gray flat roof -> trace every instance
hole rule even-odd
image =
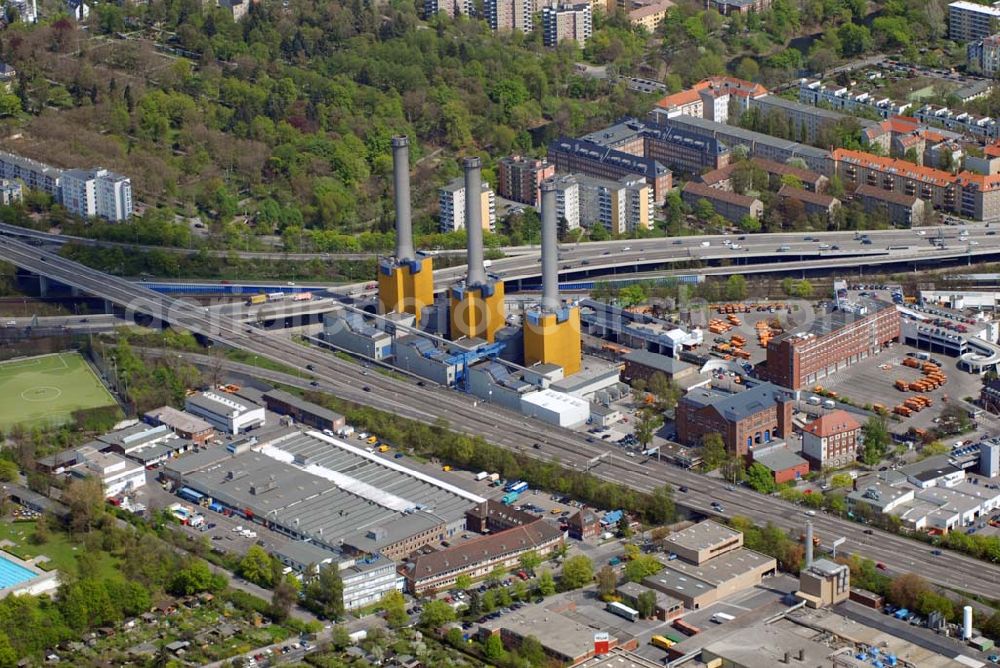
[[[448,487],[447,483],[435,484],[393,460],[383,461],[360,450],[340,447],[306,433],[299,432],[271,442],[275,456],[251,450],[184,475],[184,484],[234,507],[246,508],[291,530],[328,545],[334,545],[349,537],[360,539],[369,531],[380,529],[381,537],[371,543],[373,550],[427,527],[460,519],[473,501]],[[295,461],[287,464],[275,457]]]
[[[340,555],[322,546],[306,541],[290,541],[273,550],[278,557],[283,557],[295,562],[308,565],[313,564],[320,564],[328,560],[338,560]]]
[[[754,461],[759,462],[770,470],[775,472],[782,471],[807,463],[805,459],[785,447],[758,456],[754,455]]]
[[[759,104],[778,108],[791,112],[807,114],[834,122],[847,118],[854,118],[858,121],[861,128],[876,126],[878,123],[868,119],[852,116],[842,113],[786,99],[776,95],[770,94],[754,99],[750,105]]]
[[[806,666],[828,665],[827,659],[834,650],[817,642],[776,624],[758,624],[750,627],[736,628],[733,632],[705,646],[704,651],[712,655],[721,657],[728,663],[746,668],[773,668],[782,664],[786,652],[793,657],[797,656],[799,650],[803,651],[804,657],[800,664]]]
[[[690,564],[679,559],[668,563],[666,569],[656,576],[662,575],[665,571],[674,571],[681,578],[693,578],[714,586],[718,586],[753,569],[761,567],[769,563],[774,565],[776,559],[746,548],[739,548],[708,560],[699,565]]]
[[[643,350],[637,350],[627,354],[623,358],[626,362],[630,362],[655,369],[669,375],[673,375],[685,369],[691,368],[692,365],[672,357]]]
[[[305,400],[284,390],[274,389],[262,394],[265,401],[269,398],[292,406],[303,412],[334,422],[344,419],[344,416],[331,410],[319,405]]]
[[[668,610],[682,605],[682,601],[658,590],[653,589],[642,584],[634,582],[627,582],[617,587],[618,592],[631,596],[636,598],[642,594],[648,592],[653,592],[656,598],[657,604],[661,607]]]
[[[680,531],[671,534],[666,537],[666,542],[674,544],[686,549],[698,551],[706,549],[725,541],[740,536],[740,532],[712,520],[705,520]]]
[[[505,615],[496,620],[487,622],[484,627],[493,630],[504,628],[522,637],[535,636],[546,647],[568,657],[578,657],[592,652],[593,648],[595,629],[589,626],[541,605],[529,605]]]
[[[822,159],[827,159],[832,157],[828,151],[789,140],[777,138],[765,134],[744,129],[737,126],[720,123],[699,117],[683,114],[668,119],[663,122],[672,127],[685,127],[696,128],[704,132],[715,133],[739,139],[746,142],[757,143],[782,149],[799,155]]]
[[[198,433],[214,429],[211,424],[200,418],[167,405],[161,407],[148,411],[143,416],[148,420],[155,420],[172,428],[191,433]]]

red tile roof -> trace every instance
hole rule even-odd
[[[700,96],[700,91],[709,88],[716,88],[740,97],[757,97],[768,94],[768,90],[762,85],[734,77],[724,76],[716,76],[699,81],[690,88],[671,95],[666,96],[657,103],[657,107],[664,108],[678,107],[696,102]]]
[[[822,438],[837,434],[860,429],[860,424],[851,414],[844,410],[838,409],[822,416],[818,418],[804,427],[803,431]]]
[[[827,209],[839,202],[836,198],[830,196],[801,189],[786,185],[782,185],[777,194],[781,198],[787,197]]]

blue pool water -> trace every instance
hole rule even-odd
[[[26,581],[36,577],[37,574],[26,568],[0,555],[0,589],[10,587]]]

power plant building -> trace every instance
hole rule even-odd
[[[479,202],[466,198],[465,207],[467,226],[467,275],[465,280],[455,284],[449,289],[451,339],[456,339],[464,337],[484,339],[491,343],[495,340],[497,331],[505,325],[505,308],[504,283],[498,277],[487,274],[483,254],[483,239],[482,210]],[[482,190],[481,173],[482,161],[478,158],[467,158],[464,163],[465,177],[464,183],[466,192],[478,192]]]
[[[562,367],[565,375],[572,375],[580,370],[582,353],[580,311],[577,305],[564,305],[558,297],[558,250],[556,196],[556,185],[550,180],[542,183],[542,283],[543,293],[541,302],[536,308],[526,311],[524,323],[524,352],[526,364],[530,366],[537,363],[554,364]]]
[[[418,324],[424,307],[433,304],[433,263],[430,257],[419,258],[413,249],[409,171],[409,139],[403,135],[392,138],[394,187],[396,218],[396,245],[394,257],[380,258],[378,270],[378,307],[380,313],[400,312],[412,314]]]

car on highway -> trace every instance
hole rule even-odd
[[[879,562],[875,565],[878,570],[887,571],[887,567],[883,562]]]
[[[873,533],[874,533],[872,529],[866,529],[862,532],[866,535],[873,535]]]
[[[934,549],[930,551],[933,556],[941,556],[943,552],[939,549]]]
[[[364,392],[371,392],[372,390],[370,386],[365,386],[362,388]]]
[[[683,485],[678,488],[679,492],[685,493],[689,491],[688,487]]]
[[[319,385],[318,381],[312,380],[314,381],[310,381],[310,385],[314,387],[318,387]]]

